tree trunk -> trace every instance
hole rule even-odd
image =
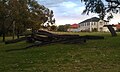
[[[13,41],[15,38],[15,21],[13,21]]]
[[[20,32],[19,29],[17,29],[17,37],[19,40],[20,36],[19,37]]]
[[[3,42],[5,42],[5,33],[3,31]]]
[[[2,27],[3,28],[2,32],[3,38],[3,42],[5,42],[5,27],[4,23],[5,25],[4,21]]]

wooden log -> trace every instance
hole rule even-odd
[[[81,36],[77,35],[69,35],[65,34],[63,35],[58,35],[57,38],[79,38]]]
[[[95,36],[91,35],[87,35],[85,36],[80,36],[80,38],[83,38],[89,40],[93,40],[104,39],[104,37],[102,36]]]
[[[36,36],[33,38],[37,41],[43,41],[41,42],[50,41],[54,38],[45,37],[37,36]]]
[[[76,39],[70,39],[62,42],[62,43],[67,44],[81,44],[86,43],[86,39],[78,38]]]
[[[44,31],[41,31],[37,32],[33,35],[35,36],[31,36],[30,34],[30,38],[28,35],[27,39],[30,41],[34,40],[34,44],[31,45],[21,49],[12,49],[7,51],[23,50],[28,49],[35,46],[42,46],[54,43],[67,43],[74,44],[78,43],[82,44],[86,42],[86,40],[91,40],[104,39],[104,37],[102,36],[96,36],[88,35],[84,36],[74,35],[64,34],[62,35],[54,34]],[[20,39],[19,41],[19,39],[14,41],[8,42],[5,43],[15,43],[23,40]],[[38,36],[41,35],[45,35],[45,37],[43,36]],[[24,41],[26,38],[24,39],[23,37]]]
[[[35,32],[35,34],[48,36],[49,37],[57,36],[57,34],[55,34],[45,31],[41,30],[37,30],[39,31]]]
[[[54,40],[43,42],[39,44],[34,44],[27,47],[25,48],[30,48],[36,46],[42,46],[54,43],[70,43],[70,40],[72,41],[71,42],[74,41],[73,43],[83,43],[87,41],[84,39],[80,39],[80,38],[75,42],[75,40],[74,39],[78,39],[76,38],[72,39],[74,40],[70,39],[66,38],[59,38],[61,39]]]
[[[36,40],[32,37],[27,37],[26,40],[26,42],[30,43],[34,43],[35,41]]]
[[[103,26],[108,28],[110,32],[113,37],[116,36],[117,36],[117,34],[114,28],[112,28],[116,26],[114,25],[105,25]]]
[[[60,35],[58,34],[54,34],[46,31],[40,30],[37,32],[35,33],[39,35],[44,35],[48,37],[54,37],[59,38],[62,37],[60,38],[67,37],[78,37],[80,35],[76,35],[64,34]]]
[[[6,41],[5,44],[17,43],[18,42],[26,40],[26,37],[23,37],[18,39]]]

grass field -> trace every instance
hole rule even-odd
[[[120,35],[119,33],[117,37],[110,37],[112,36],[108,33],[66,33],[68,34],[91,35],[98,35],[103,36],[106,38],[103,40],[91,40],[84,44],[62,44],[56,43],[58,44],[53,44],[41,47],[35,47],[30,49],[18,51],[9,52],[5,52],[5,50],[12,49],[23,48],[29,45],[29,44],[25,42],[21,42],[13,44],[5,45],[4,43],[0,43],[0,72],[120,72]]]

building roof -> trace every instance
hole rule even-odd
[[[73,24],[69,27],[74,28],[78,28],[79,26],[79,24]]]
[[[118,29],[120,29],[120,24],[117,24],[116,27]]]
[[[87,22],[98,22],[100,19],[101,18],[93,17],[89,19],[87,19],[85,20],[79,23],[79,24]],[[106,22],[109,22],[105,20],[103,20]]]

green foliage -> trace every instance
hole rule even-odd
[[[63,32],[67,30],[64,28],[64,25],[59,25],[58,28],[57,32],[58,31],[63,31]]]
[[[12,34],[17,34],[17,35],[23,32],[28,28],[32,28],[33,30],[38,29],[40,28],[41,24],[43,24],[47,22],[47,20],[48,22],[49,20],[52,25],[54,21],[55,24],[55,20],[53,18],[54,14],[53,16],[53,12],[54,11],[50,10],[42,5],[41,5],[35,0],[0,0],[0,34],[1,32],[3,36],[5,39],[5,34],[6,34],[10,32],[14,33]]]
[[[50,27],[51,32],[52,31],[56,31],[57,30],[57,26],[54,25]]]
[[[65,24],[67,25],[59,25],[58,27],[58,31],[61,31],[66,32],[69,27],[70,29],[70,24]]]
[[[83,10],[83,14],[87,13],[88,15],[89,13],[90,12],[99,14],[100,18],[103,19],[104,19],[104,18],[107,12],[108,13],[113,12],[114,13],[118,13],[120,10],[120,1],[118,0],[104,0],[108,3],[105,3],[101,0],[80,0],[85,3],[86,7],[84,11]],[[107,5],[106,6],[106,4],[107,4]],[[110,17],[109,16],[109,18],[110,18]],[[108,20],[109,20],[109,19],[108,18]]]

